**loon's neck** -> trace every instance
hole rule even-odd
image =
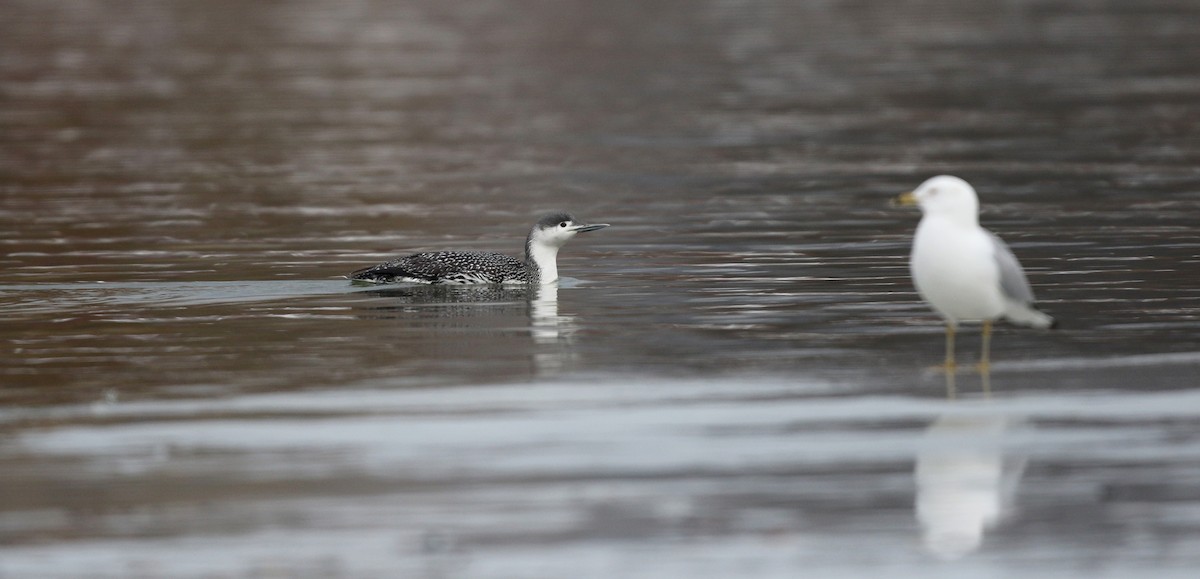
[[[556,259],[559,248],[543,243],[536,243],[530,238],[526,243],[525,261],[526,267],[530,270],[532,281],[536,283],[545,284],[555,282],[558,278]]]

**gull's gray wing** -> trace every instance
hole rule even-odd
[[[1019,262],[1013,253],[999,237],[989,231],[987,233],[993,245],[993,254],[999,268],[1000,276],[1000,282],[1003,294],[1010,299],[1023,304],[1032,304],[1035,300],[1033,293]]]

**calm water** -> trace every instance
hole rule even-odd
[[[1192,577],[1200,561],[1200,148],[1200,6],[1185,0],[1120,3],[1015,0],[991,8],[963,2],[589,1],[76,1],[0,1],[0,577],[355,577],[484,578],[907,577]],[[941,357],[941,325],[914,296],[905,267],[915,213],[888,206],[889,198],[942,171],[972,180],[985,202],[983,221],[1015,248],[1043,305],[1065,324],[1055,333],[1004,328],[996,335],[991,375],[960,374],[951,384],[926,368]],[[516,252],[536,214],[558,207],[613,227],[580,236],[560,253],[561,284],[547,288],[354,287],[339,276],[399,253],[454,247]],[[974,360],[977,335],[960,337],[962,358]]]

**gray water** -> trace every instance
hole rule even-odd
[[[418,577],[422,578],[923,577],[1191,577],[1200,563],[1200,228],[1200,7],[1184,0],[1120,3],[1057,0],[1004,2],[572,1],[0,1],[0,577]],[[980,190],[984,224],[1006,239],[1022,261],[1043,307],[1064,323],[1054,333],[1002,327],[994,338],[992,371],[947,377],[928,368],[941,359],[942,326],[911,290],[905,256],[918,216],[887,201],[936,173],[960,174]],[[405,252],[462,247],[516,253],[536,214],[560,207],[613,227],[579,236],[560,253],[561,283],[547,288],[352,287],[341,275]],[[967,330],[958,342],[965,368],[975,360],[979,337]]]

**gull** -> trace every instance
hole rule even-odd
[[[959,323],[979,321],[982,325],[980,371],[989,369],[990,341],[993,320],[1003,319],[1017,325],[1044,329],[1056,327],[1056,320],[1036,308],[1034,296],[1019,261],[1000,238],[979,225],[979,202],[974,188],[959,177],[944,175],[930,178],[913,191],[899,196],[896,200],[899,205],[918,205],[923,215],[915,233],[910,260],[910,272],[918,294],[944,319],[946,338],[945,370],[951,371],[955,369],[954,342]]]

